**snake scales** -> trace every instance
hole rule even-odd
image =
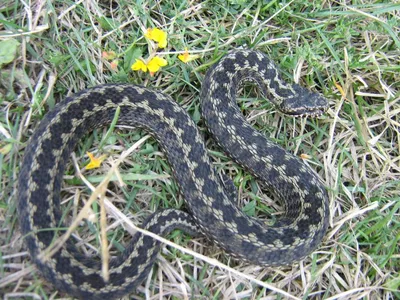
[[[328,197],[324,187],[316,175],[300,160],[273,143],[251,127],[244,119],[235,100],[237,90],[241,82],[250,80],[256,83],[264,95],[268,95],[279,110],[290,115],[316,115],[322,113],[327,105],[326,99],[297,85],[289,85],[284,82],[272,62],[262,53],[250,50],[231,51],[208,71],[202,86],[201,97],[202,113],[207,127],[218,143],[235,161],[253,174],[285,202],[286,214],[271,227],[245,215],[233,202],[212,166],[201,135],[188,113],[169,97],[159,92],[138,86],[117,84],[103,85],[82,91],[64,100],[46,115],[32,136],[26,150],[19,177],[18,190],[18,210],[21,230],[33,261],[46,279],[59,289],[79,298],[92,299],[111,299],[120,297],[131,291],[146,278],[156,258],[160,244],[150,237],[137,233],[121,255],[110,261],[110,280],[106,283],[100,275],[100,261],[83,256],[70,239],[53,257],[46,260],[39,255],[53,242],[56,234],[55,228],[61,228],[60,193],[65,166],[73,149],[82,136],[94,128],[110,124],[114,116],[116,108],[120,108],[119,124],[144,128],[154,136],[163,148],[181,193],[186,201],[188,213],[172,209],[156,212],[143,224],[143,228],[164,235],[178,227],[192,234],[200,229],[208,238],[236,257],[260,265],[286,265],[303,258],[316,248],[326,232],[328,221]]]

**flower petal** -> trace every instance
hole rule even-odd
[[[151,39],[152,39],[152,29],[148,28],[144,35],[146,38]]]
[[[190,55],[187,49],[188,48],[185,48],[185,52],[182,54],[178,55],[178,57],[182,62],[186,63],[194,60],[198,58],[200,56],[198,55]]]
[[[167,33],[157,28],[152,28],[154,29],[149,28],[144,35],[148,38],[158,43],[158,46],[161,48],[165,48],[167,44]]]
[[[160,67],[165,66],[168,64],[166,60],[160,57],[156,56],[151,60],[154,61],[160,66]]]
[[[162,67],[167,65],[167,61],[160,57],[156,56],[152,58],[147,65],[148,69],[150,73],[154,73],[156,72]]]
[[[131,66],[131,68],[133,71],[137,71],[141,70],[141,71],[145,72],[147,71],[147,67],[145,63],[141,60],[140,59],[136,59],[135,63]]]
[[[167,45],[167,39],[165,38],[166,39],[161,39],[158,43],[159,48],[165,48]]]
[[[87,152],[87,156],[88,155],[90,160],[89,164],[87,164],[85,168],[88,170],[90,169],[99,168],[102,162],[106,157],[107,156],[103,155],[98,158],[94,157],[93,153]]]

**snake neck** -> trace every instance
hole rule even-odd
[[[222,95],[230,95],[226,98],[236,104],[236,96],[239,89],[245,81],[253,83],[257,86],[263,97],[273,103],[278,110],[285,114],[295,116],[316,116],[322,114],[326,109],[328,105],[327,100],[317,93],[311,91],[296,84],[288,84],[281,76],[278,69],[272,61],[264,54],[260,52],[251,50],[246,50],[242,51],[234,51],[225,56],[219,63],[209,70],[205,78],[201,97],[205,103],[209,99],[218,99]]]

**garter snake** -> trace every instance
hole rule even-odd
[[[208,70],[203,83],[200,97],[203,119],[217,142],[232,159],[248,170],[285,202],[286,214],[272,226],[268,226],[249,217],[236,206],[213,168],[202,138],[195,124],[185,110],[168,96],[154,90],[139,86],[124,84],[108,84],[87,89],[67,98],[46,114],[28,142],[19,176],[18,189],[18,210],[21,229],[32,260],[45,278],[59,289],[79,298],[90,299],[111,299],[120,297],[131,291],[146,278],[156,258],[160,245],[156,240],[139,233],[135,234],[123,253],[110,261],[110,279],[106,283],[101,276],[99,261],[82,255],[70,240],[53,256],[45,261],[40,254],[54,241],[55,231],[48,229],[61,227],[60,192],[65,166],[74,148],[83,135],[95,128],[111,123],[116,109],[120,107],[119,124],[143,128],[154,136],[162,147],[173,172],[174,177],[185,200],[188,213],[173,209],[158,211],[148,218],[142,227],[162,236],[178,227],[190,233],[201,231],[211,240],[236,257],[258,265],[287,265],[303,258],[316,248],[325,234],[328,224],[328,198],[325,188],[314,172],[299,159],[269,140],[246,122],[236,102],[236,92],[242,81],[250,80],[257,84],[262,94],[268,96],[278,109],[289,115],[319,115],[327,108],[327,100],[321,96],[297,85],[289,85],[282,79],[273,63],[262,53],[250,50],[240,50],[229,53]]]

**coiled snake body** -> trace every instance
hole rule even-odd
[[[276,68],[264,54],[256,51],[243,50],[229,53],[208,71],[202,86],[201,98],[202,114],[208,128],[219,144],[234,160],[252,173],[286,203],[286,214],[271,227],[247,216],[234,203],[212,166],[202,138],[195,124],[183,108],[166,95],[140,86],[116,84],[104,85],[82,91],[64,100],[45,116],[33,135],[26,149],[18,184],[18,210],[21,228],[32,259],[45,278],[61,290],[80,298],[91,299],[110,299],[120,297],[132,290],[146,278],[156,258],[160,244],[153,239],[140,233],[135,234],[124,252],[110,262],[110,279],[106,283],[100,275],[100,263],[81,254],[70,240],[54,256],[45,260],[40,255],[54,240],[55,232],[48,229],[61,227],[60,192],[64,170],[70,154],[81,137],[92,129],[109,124],[113,119],[116,108],[120,108],[119,124],[144,128],[154,136],[163,148],[190,213],[170,209],[157,212],[148,219],[143,226],[147,230],[164,235],[177,227],[192,233],[200,230],[214,242],[237,257],[259,265],[286,265],[303,258],[316,248],[326,232],[328,221],[328,197],[324,187],[316,175],[300,160],[273,143],[251,127],[245,120],[236,103],[235,97],[240,81],[251,80],[258,84],[263,94],[270,95],[271,100],[284,113],[296,115],[319,114],[325,110],[327,103],[324,98],[297,85],[287,85],[280,77]]]

